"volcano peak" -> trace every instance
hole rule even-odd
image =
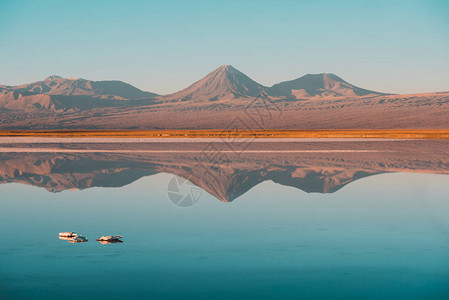
[[[230,99],[237,98],[241,98],[256,97],[265,90],[265,87],[254,81],[246,75],[230,65],[223,65],[182,91],[169,95],[165,98],[172,99],[192,100],[197,102],[206,101],[214,101],[221,98],[226,98]]]

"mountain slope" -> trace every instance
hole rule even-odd
[[[323,73],[321,74],[308,74],[294,80],[282,82],[274,85],[270,88],[270,93],[274,95],[278,95],[297,99],[317,97],[321,98],[338,97],[354,97],[367,96],[384,95],[384,94],[360,88],[349,83],[334,74]]]
[[[121,81],[93,81],[82,79],[68,79],[53,75],[46,78],[45,80],[17,86],[0,86],[0,95],[12,92],[16,99],[20,96],[41,94],[54,95],[87,95],[102,98],[117,99],[121,100],[126,99],[134,99],[155,97],[157,94],[141,91],[141,90]]]
[[[68,79],[57,76],[49,76],[45,80],[17,86],[0,86],[0,108],[27,111],[38,109],[45,109],[55,111],[64,111],[72,109],[78,109],[82,107],[89,109],[93,109],[97,107],[117,106],[119,102],[109,100],[127,100],[150,99],[155,98],[157,94],[142,91],[126,83],[119,81],[93,81],[82,79]]]
[[[260,84],[254,81],[250,78],[230,65],[223,65],[207,75],[202,79],[196,82],[187,88],[178,92],[163,97],[164,100],[176,100],[183,101],[190,100],[194,102],[209,101],[215,101],[219,99],[230,99],[250,97],[256,97],[265,91],[266,88]]]

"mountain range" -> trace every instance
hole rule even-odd
[[[449,128],[449,122],[446,117],[449,110],[449,93],[435,93],[408,95],[395,95],[377,92],[355,86],[333,74],[308,74],[296,79],[279,83],[269,87],[261,85],[230,65],[225,65],[220,67],[185,89],[168,95],[159,95],[141,90],[121,81],[93,81],[77,78],[68,79],[57,76],[49,76],[44,80],[17,86],[0,85],[0,129],[154,129],[158,128],[173,129],[217,129],[224,128],[233,120],[248,115],[248,106],[259,106],[280,113],[263,123],[269,128],[303,129],[328,128]],[[257,128],[261,125],[248,119],[246,123],[249,128]]]

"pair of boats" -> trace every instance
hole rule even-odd
[[[60,232],[59,235],[59,239],[64,240],[66,240],[71,243],[77,243],[88,242],[88,240],[85,236],[81,235],[79,235],[75,232]],[[95,240],[98,241],[102,244],[120,243],[124,242],[120,240],[124,236],[116,235],[113,235],[109,236],[103,236]]]
[[[87,238],[82,235],[78,235],[77,233],[73,232],[60,232],[59,235],[59,239],[64,240],[66,240],[71,243],[76,243],[87,242],[88,240]]]

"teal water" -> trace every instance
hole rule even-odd
[[[309,194],[297,189],[267,182],[258,185],[231,203],[222,203],[204,191],[196,205],[188,208],[178,208],[167,199],[167,185],[172,175],[162,174],[146,177],[122,188],[92,188],[81,191],[68,191],[52,193],[40,188],[16,184],[0,185],[0,299],[303,299],[449,299],[449,175],[396,173],[377,175],[358,180],[331,194]],[[58,239],[59,231],[75,231],[89,237],[89,243],[72,244]],[[118,233],[124,236],[124,244],[102,245],[95,241],[98,236]]]

